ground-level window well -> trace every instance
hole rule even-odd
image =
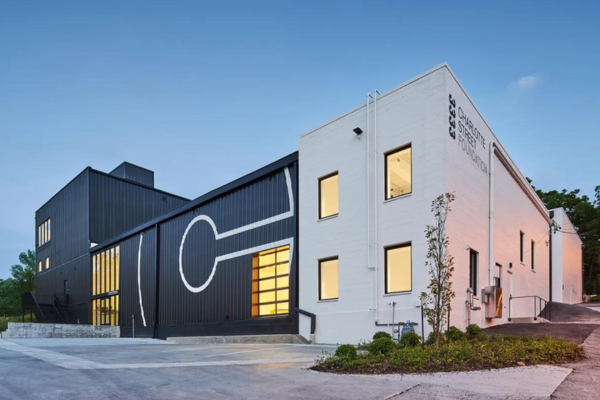
[[[253,258],[252,291],[252,317],[258,317],[284,315],[289,313],[289,304],[290,246],[285,246],[255,254]]]

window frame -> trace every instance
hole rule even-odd
[[[319,177],[318,180],[318,220],[322,220],[334,217],[339,215],[339,171],[335,171],[326,175]],[[321,183],[325,180],[333,177],[338,175],[338,185],[337,189],[338,193],[338,211],[337,213],[325,216],[322,216],[322,190]]]
[[[318,301],[330,301],[339,300],[339,256],[330,256],[332,257],[323,258],[318,260]],[[322,272],[321,274],[322,268],[322,263],[332,261],[337,259],[338,265],[337,263],[338,273],[338,281],[336,282],[338,291],[338,296],[330,298],[323,298],[322,295]]]
[[[284,245],[278,247],[272,248],[253,254],[252,261],[251,289],[250,287],[251,297],[251,318],[254,319],[289,317],[292,303],[291,293],[292,291],[292,245]],[[261,255],[267,255],[272,252],[275,256],[275,261],[273,264],[260,266],[259,259]],[[260,305],[271,305],[275,305],[275,314],[267,315],[260,315]],[[275,273],[272,277],[260,278],[260,270],[266,268],[275,268]],[[260,302],[260,293],[275,293],[275,301]],[[274,288],[260,291],[260,281],[274,280]],[[277,253],[288,251],[288,260],[285,262],[277,262]],[[288,266],[288,270],[287,274],[277,274],[278,266],[287,262]],[[277,300],[278,292],[283,290],[287,290],[288,300]],[[288,281],[287,287],[278,287],[278,279],[287,277]],[[288,312],[277,312],[279,304],[287,304],[287,308]],[[259,300],[256,304],[253,299],[255,294]],[[257,278],[254,280],[254,272],[257,271]],[[258,288],[255,292],[254,287],[255,282]],[[256,314],[254,312],[254,307],[258,308]]]
[[[531,270],[535,270],[535,241],[533,240],[531,240]]]
[[[413,276],[412,271],[413,261],[412,242],[410,241],[384,247],[384,295],[392,295],[408,293],[412,293],[413,289]],[[410,290],[393,292],[388,292],[388,251],[404,247],[410,247]]]
[[[524,232],[522,231],[520,231],[520,262],[523,263],[524,263]]]
[[[47,271],[50,267],[50,257],[46,257],[45,260],[45,268]]]
[[[479,271],[479,253],[473,249],[469,249],[469,285],[473,292],[473,296],[477,296],[478,285]],[[472,260],[476,260],[473,266]],[[473,275],[473,271],[475,272]]]
[[[413,157],[412,150],[412,141],[406,144],[395,148],[388,151],[384,153],[384,178],[383,176],[384,184],[384,201],[387,201],[409,195],[413,193],[413,165],[412,161]],[[411,153],[411,162],[410,191],[407,193],[392,197],[388,197],[388,164],[387,160],[389,156],[407,149],[410,149]]]
[[[45,220],[39,225],[38,224],[38,229],[37,248],[41,247],[45,245],[51,241],[51,219],[50,217]]]

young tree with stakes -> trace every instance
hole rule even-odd
[[[448,252],[449,240],[446,234],[446,220],[451,209],[450,204],[455,198],[454,193],[446,193],[437,197],[432,203],[431,211],[434,215],[435,223],[426,227],[425,232],[428,248],[426,265],[431,278],[428,287],[430,293],[422,292],[421,297],[424,315],[432,328],[436,347],[439,348],[440,340],[445,319],[450,309],[450,304],[455,295],[452,289],[451,277],[454,269],[453,258]]]

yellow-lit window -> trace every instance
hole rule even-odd
[[[38,246],[41,246],[45,244],[50,241],[51,237],[51,221],[52,220],[48,219],[38,226]]]
[[[42,263],[40,260],[38,263],[38,272],[42,272]]]
[[[385,292],[388,293],[407,292],[412,290],[412,277],[411,244],[403,244],[401,245],[392,247],[385,249]]]
[[[290,269],[289,262],[289,246],[285,246],[279,248],[270,250],[256,254],[253,259],[252,304],[252,313],[253,317],[258,317],[280,315],[289,313],[289,273]]]
[[[411,147],[407,146],[386,154],[385,159],[385,200],[390,199],[413,192],[412,191],[412,168]]]
[[[325,300],[338,299],[338,258],[331,258],[333,259],[321,260],[319,263],[319,300]]]
[[[119,290],[119,283],[120,263],[120,246],[117,246],[115,252],[115,280],[116,278],[115,290]]]
[[[50,261],[49,257],[46,257],[45,262],[45,268],[48,269],[49,269],[50,265]]]
[[[329,217],[338,214],[339,205],[338,182],[338,172],[319,179],[319,219]]]
[[[97,293],[96,286],[97,279],[96,262],[97,258],[95,254],[92,258],[92,281],[93,279],[92,286],[92,294],[94,297]]]

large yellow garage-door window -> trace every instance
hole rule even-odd
[[[254,255],[253,262],[252,293],[252,317],[262,317],[280,315],[289,313],[289,274],[290,270],[289,257],[289,246],[285,246],[279,248],[266,251]]]

